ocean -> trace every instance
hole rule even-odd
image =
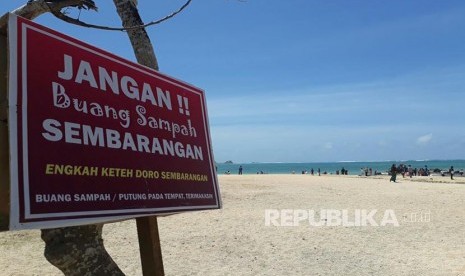
[[[411,160],[409,161],[391,161],[369,162],[332,162],[310,163],[231,163],[217,163],[217,168],[218,174],[224,174],[229,171],[232,174],[238,174],[239,167],[242,166],[243,170],[243,174],[256,174],[262,172],[266,174],[292,174],[290,173],[300,174],[305,170],[309,175],[312,167],[316,173],[319,167],[321,173],[335,174],[338,169],[340,172],[342,168],[348,171],[348,175],[359,175],[362,168],[371,168],[374,174],[375,171],[386,173],[393,164],[400,165],[398,164],[410,165],[414,168],[425,168],[426,165],[431,172],[433,169],[448,170],[452,165],[456,171],[465,171],[465,160]]]

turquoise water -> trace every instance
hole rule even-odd
[[[218,163],[217,166],[217,170],[219,174],[225,174],[228,170],[232,174],[238,174],[239,165],[243,167],[243,174],[257,174],[257,172],[261,172],[269,174],[289,174],[294,171],[297,174],[301,174],[303,170],[309,172],[313,168],[316,174],[318,168],[320,168],[322,174],[324,172],[335,174],[337,170],[346,169],[350,175],[359,175],[361,171],[360,168],[372,168],[373,171],[384,172],[388,171],[393,163],[397,165],[401,164],[410,165],[414,168],[424,168],[426,166],[431,170],[436,169],[447,170],[453,165],[455,170],[464,171],[465,169],[465,160],[430,160],[426,161],[394,161],[372,162],[333,162],[311,163],[237,163],[232,164]]]

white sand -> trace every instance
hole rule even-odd
[[[454,185],[440,182],[450,182],[448,178],[431,178],[398,179],[401,183],[390,183],[385,177],[373,178],[297,175],[231,175],[219,177],[224,206],[221,210],[188,213],[159,218],[159,224],[166,275],[444,275],[465,276],[465,178],[457,178]],[[393,210],[400,225],[396,227],[389,224],[383,227],[368,226],[362,227],[324,226],[316,227],[304,222],[295,227],[265,226],[265,209],[309,209],[319,211],[323,209],[347,210],[353,214],[355,209],[378,210],[374,220],[379,223],[386,209]],[[43,245],[38,231],[0,232],[0,275],[62,275],[59,271],[47,262],[42,255]],[[117,223],[107,224],[104,229],[104,238],[107,249],[123,271],[128,275],[141,275],[140,261],[135,224],[133,220]],[[430,221],[412,221],[412,213],[430,213]]]

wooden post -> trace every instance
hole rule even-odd
[[[156,215],[151,217],[142,217],[136,219],[139,243],[142,267],[143,275],[146,276],[164,276],[164,271],[161,248],[158,228]]]
[[[10,199],[9,194],[10,190],[9,167],[8,134],[7,115],[7,39],[5,33],[0,31],[0,231],[6,231],[9,227],[9,205]]]

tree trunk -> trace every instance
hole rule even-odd
[[[103,224],[97,224],[95,225],[90,225],[41,230],[42,234],[41,236],[46,245],[44,254],[47,260],[62,271],[65,275],[70,276],[89,275],[87,276],[99,275],[118,276],[124,274],[115,263],[104,247],[102,236],[102,230]]]
[[[153,47],[146,31],[144,28],[136,28],[130,29],[127,32],[135,54],[138,63],[154,69],[158,71],[158,63],[154,51]],[[143,25],[143,22],[140,16],[136,6],[136,2],[129,0],[113,0],[116,7],[118,13],[120,17],[124,28]]]

